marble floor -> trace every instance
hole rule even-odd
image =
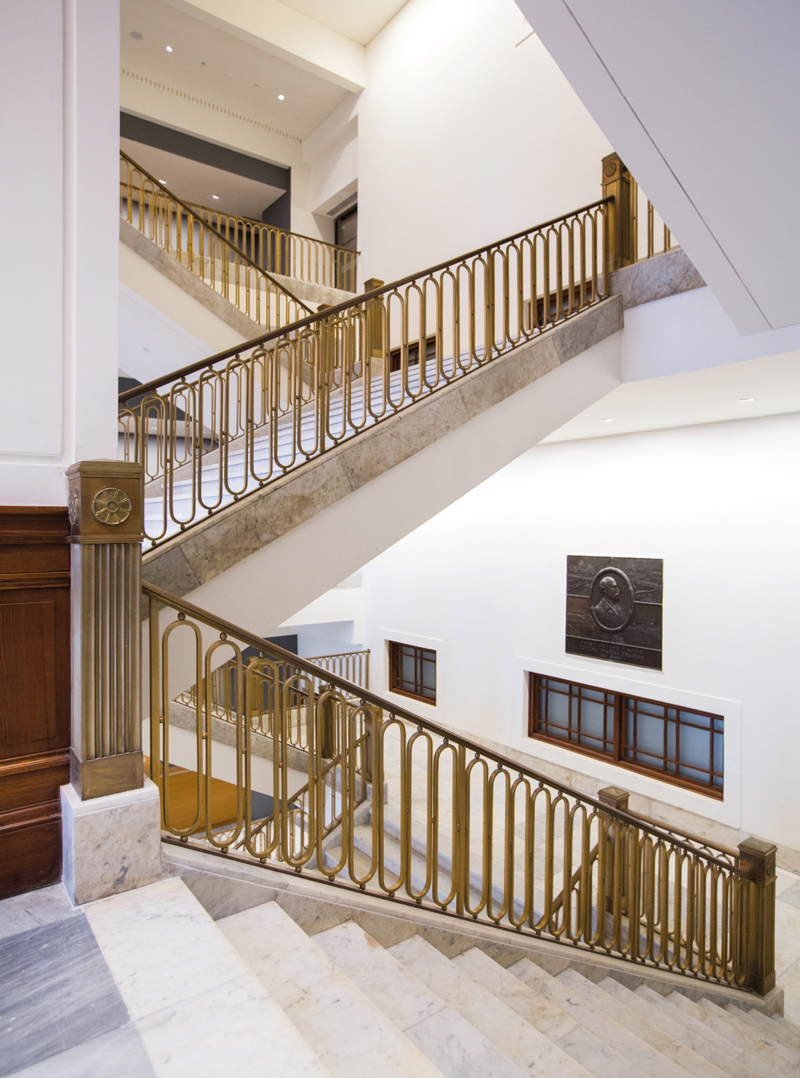
[[[61,884],[0,902],[0,1078],[197,1078],[231,1074],[323,1078],[327,1070],[267,990],[179,878],[168,878],[150,886],[73,910]],[[776,970],[785,994],[785,1016],[800,1027],[800,877],[779,868],[776,910]]]

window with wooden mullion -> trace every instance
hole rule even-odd
[[[699,790],[712,796],[723,797],[723,717],[553,678],[530,674],[529,736],[561,745],[572,750],[606,759],[628,769],[654,774],[665,781]]]
[[[436,704],[436,651],[389,641],[389,690],[432,705]]]

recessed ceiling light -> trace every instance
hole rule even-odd
[[[130,36],[135,40],[142,40],[143,36],[140,32],[136,31],[131,31]]]
[[[161,184],[166,184],[167,181],[164,179],[160,179],[157,181]]]
[[[746,403],[753,402],[755,398],[749,397],[745,397],[741,398],[738,398],[737,401],[739,403]]]
[[[278,100],[283,101],[285,98],[286,97],[282,94],[279,94],[278,96]]]
[[[168,45],[167,47],[166,45],[166,51],[170,53],[173,51],[172,47]]]
[[[611,418],[602,418],[601,417],[600,422],[609,423],[613,421]]]
[[[213,199],[218,200],[219,200],[220,196],[216,194],[213,194],[212,197]]]

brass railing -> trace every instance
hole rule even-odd
[[[171,700],[177,678],[208,686],[215,667],[230,662],[228,675],[241,687],[245,673],[244,648],[264,648],[264,641],[153,586],[142,586],[149,603],[150,755],[162,794],[162,825],[168,839],[317,878],[521,934],[538,936],[678,973],[764,993],[774,985],[774,848],[748,839],[735,857],[709,842],[694,843],[622,809],[611,800],[583,795],[507,758],[273,646],[262,661],[272,685],[274,750],[269,773],[255,778],[251,726],[240,704],[236,711],[236,766],[226,788],[235,787],[235,813],[215,827],[215,782],[223,778],[209,734],[213,707],[208,689],[195,700],[195,745],[171,741]],[[177,822],[170,800],[170,767],[172,763],[195,771],[192,812]],[[305,773],[290,770],[290,712],[299,702],[306,712]],[[259,792],[273,796],[271,811],[254,814]]]
[[[610,293],[606,253],[608,198],[595,203],[356,298],[120,395],[120,420],[124,459],[143,463],[147,490],[145,534],[153,547],[274,480],[606,298]]]
[[[212,717],[236,726],[240,711],[253,733],[273,738],[276,727],[278,686],[286,681],[288,666],[279,663],[277,685],[274,675],[274,663],[260,655],[249,659],[242,670],[241,684],[238,679],[236,659],[230,659],[213,670],[210,675],[177,695],[174,701],[196,710],[200,702],[205,706],[208,688],[207,703]],[[368,688],[369,668],[369,649],[357,651],[312,657],[306,661],[321,669],[312,687],[315,697],[325,690],[326,682],[325,672],[331,672],[360,688]],[[299,696],[285,704],[287,720],[286,733],[288,744],[304,750],[308,747],[306,724],[307,711],[304,696]]]
[[[358,252],[248,218],[231,214],[195,203],[186,202],[198,219],[202,220],[224,236],[230,244],[249,255],[260,267],[268,272],[355,293]]]
[[[303,302],[288,288],[226,237],[223,233],[188,204],[180,199],[125,153],[120,151],[121,176],[120,189],[120,216],[257,324],[269,329],[277,329],[295,322],[311,312],[312,308]]]
[[[370,649],[365,649],[356,651],[309,657],[308,661],[321,669],[333,674],[342,679],[364,689],[369,689],[369,663]]]

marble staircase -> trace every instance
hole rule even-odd
[[[610,976],[595,984],[570,967],[555,975],[525,957],[506,968],[476,946],[450,958],[416,933],[384,948],[352,919],[310,935],[274,900],[222,918],[215,922],[273,1002],[278,1005],[331,1076],[353,1078],[407,1074],[453,1078],[514,1078],[527,1074],[579,1078],[687,1078],[721,1078],[725,1075],[753,1078],[797,1074],[800,1063],[800,1031],[782,1019],[748,1013],[730,1004],[724,1007],[705,999],[691,1000],[675,991],[665,997],[642,985],[632,992]]]

